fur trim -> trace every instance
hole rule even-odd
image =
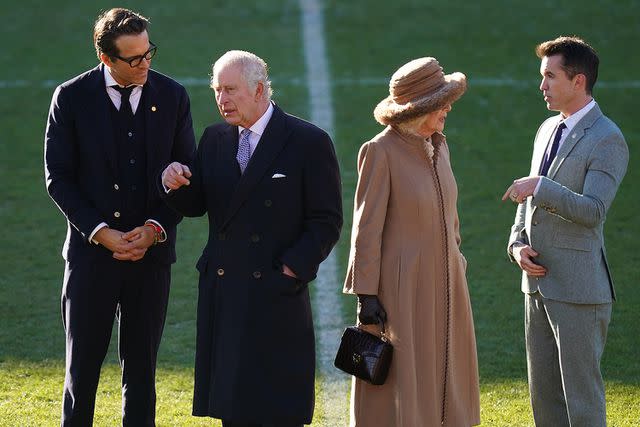
[[[466,76],[461,73],[457,72],[445,76],[445,84],[435,92],[419,99],[402,104],[397,104],[391,96],[384,99],[374,108],[374,116],[376,121],[383,125],[398,124],[413,119],[442,108],[447,104],[453,103],[463,95],[466,90]]]

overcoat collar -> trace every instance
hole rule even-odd
[[[275,159],[282,150],[288,141],[291,130],[287,128],[286,115],[278,106],[274,104],[274,112],[244,172],[240,178],[234,191],[222,227],[228,223],[249,196],[252,190],[263,177]],[[230,135],[234,135],[237,139],[237,127],[231,127],[232,132],[227,132],[226,140]],[[225,143],[234,143],[225,140]]]

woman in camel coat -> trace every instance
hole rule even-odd
[[[394,348],[393,359],[385,385],[375,386],[354,377],[351,398],[351,426],[412,427],[446,426],[459,427],[479,424],[479,391],[476,346],[472,314],[465,275],[466,261],[459,249],[460,239],[457,209],[457,187],[450,163],[448,146],[443,131],[446,116],[452,105],[466,90],[466,78],[460,72],[445,76],[436,58],[420,58],[405,64],[391,77],[389,97],[380,102],[374,113],[376,120],[387,127],[360,148],[358,162],[359,178],[355,198],[350,257],[344,288],[345,293],[358,295],[358,316],[363,328],[379,334],[378,318],[386,319],[386,334]]]

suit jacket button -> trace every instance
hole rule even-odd
[[[271,207],[272,205],[272,200],[268,199],[267,198],[264,202],[265,207]]]
[[[224,269],[220,268],[217,271],[218,276],[223,276],[225,272],[224,273]]]
[[[119,218],[121,215],[119,211],[116,211],[113,213],[114,217]]]
[[[115,190],[119,190],[119,185],[118,184],[114,184],[114,186],[113,186]]]
[[[256,279],[260,279],[261,277],[261,273],[260,271],[257,271],[253,272],[253,277]]]
[[[226,237],[225,233],[218,233],[218,240],[221,240],[222,241],[226,239]]]
[[[255,243],[259,242],[260,240],[260,236],[258,234],[255,234],[251,235],[251,241]]]

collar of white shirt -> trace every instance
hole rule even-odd
[[[257,135],[259,139],[264,132],[273,113],[274,109],[273,105],[270,101],[268,109],[265,112],[249,129],[252,133]],[[238,126],[238,134],[240,134],[245,128],[241,126]]]
[[[111,86],[117,85],[123,88],[113,77],[110,72],[108,67],[106,65],[104,68],[104,77],[107,93],[115,106],[119,111],[121,103],[121,95],[119,91]],[[141,96],[142,92],[142,85],[135,85],[135,86],[130,95],[129,99],[132,107],[132,111],[135,113],[137,109]]]
[[[563,118],[563,122],[566,126],[566,129],[564,135],[568,135],[573,128],[596,104],[595,100],[592,98],[590,102],[588,103],[582,108],[573,114],[566,118]]]

